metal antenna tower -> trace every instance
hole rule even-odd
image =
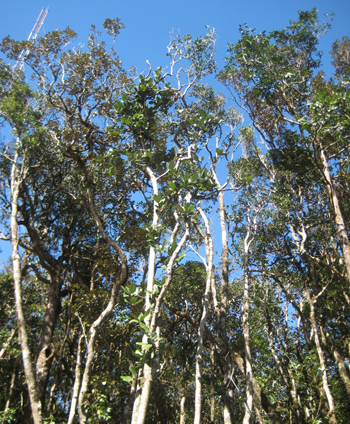
[[[43,7],[36,22],[27,40],[28,41],[34,41],[36,38],[47,15],[48,14],[49,8],[46,9],[46,11]],[[22,50],[18,58],[16,63],[13,68],[13,71],[19,72],[22,68],[24,64],[25,60],[30,52],[29,48],[27,48]]]

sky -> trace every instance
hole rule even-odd
[[[40,31],[39,36],[57,28],[62,30],[68,26],[78,33],[76,44],[81,43],[86,44],[89,31],[92,24],[102,30],[103,21],[107,18],[119,18],[126,26],[117,39],[116,48],[125,70],[133,66],[140,72],[148,68],[147,59],[155,70],[158,66],[166,67],[168,59],[166,55],[169,41],[169,33],[191,34],[194,38],[205,34],[206,26],[215,27],[218,38],[216,47],[218,65],[223,67],[227,43],[235,43],[239,37],[239,25],[247,23],[248,27],[253,28],[258,32],[284,28],[290,21],[298,19],[298,10],[309,10],[315,7],[319,10],[319,19],[323,22],[326,13],[335,15],[331,23],[332,28],[319,42],[324,55],[325,70],[328,75],[331,71],[329,52],[334,41],[344,36],[350,36],[350,0],[247,0],[243,1],[221,0],[212,1],[206,0],[179,0],[175,1],[161,0],[52,0],[45,4],[42,0],[3,0],[0,15],[0,40],[9,35],[16,40],[27,39],[42,8],[49,8],[49,12]],[[5,259],[10,253],[10,246],[6,246],[4,242],[0,241],[0,247],[3,251],[0,255],[0,261]]]

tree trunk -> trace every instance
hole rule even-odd
[[[87,391],[90,380],[92,369],[93,362],[95,351],[95,343],[98,332],[100,328],[107,319],[111,314],[113,310],[120,287],[126,280],[127,276],[126,261],[125,257],[122,264],[122,269],[120,277],[115,283],[112,290],[110,297],[109,303],[100,315],[95,321],[92,325],[89,332],[89,339],[87,343],[87,357],[80,391],[78,399],[78,408],[80,424],[85,424],[87,418],[83,406],[84,398]]]
[[[242,424],[249,424],[252,413],[253,403],[253,380],[251,360],[250,342],[249,321],[249,286],[248,263],[248,248],[249,250],[248,242],[250,234],[249,229],[244,242],[245,247],[244,282],[243,314],[244,348],[245,346],[245,361],[246,383],[246,406],[244,419]]]
[[[52,345],[52,340],[55,327],[59,315],[60,305],[60,293],[61,285],[59,276],[56,276],[51,280],[48,298],[48,303],[45,312],[39,339],[38,354],[36,362],[36,379],[38,395],[41,403],[42,410],[44,411],[46,390],[50,370],[54,355],[54,349]]]
[[[219,213],[221,229],[222,246],[221,265],[221,271],[222,275],[221,282],[221,301],[219,313],[218,328],[220,346],[222,358],[229,358],[228,352],[229,350],[228,345],[226,327],[228,290],[229,276],[229,257],[228,240],[226,226],[225,211],[224,194],[222,190],[219,190],[218,196],[219,202]],[[223,413],[224,419],[224,424],[233,424],[233,414],[231,405],[232,397],[231,393],[232,389],[231,384],[231,380],[229,372],[230,368],[227,359],[224,364],[224,372],[223,381],[225,389],[225,393],[223,401],[224,405],[224,409]],[[215,174],[217,185],[219,182]]]
[[[338,367],[338,371],[341,378],[344,384],[347,393],[350,399],[350,380],[348,372],[343,360],[338,350],[333,346],[332,347],[332,352]]]
[[[17,318],[22,354],[24,369],[31,407],[34,424],[42,424],[42,413],[37,390],[35,376],[30,351],[22,300],[22,286],[21,263],[18,247],[18,224],[17,219],[20,178],[17,167],[18,155],[16,152],[12,167],[11,174],[11,234],[12,252],[13,270],[14,290]]]
[[[152,377],[152,367],[150,363],[149,364],[150,358],[149,356],[143,367],[142,383],[137,391],[137,396],[134,405],[131,423],[134,424],[142,424],[145,422],[151,387]],[[156,256],[155,249],[152,245],[149,252],[148,269],[147,285],[145,299],[145,312],[151,309],[154,286],[155,264]],[[158,195],[158,184],[157,179],[151,169],[147,166],[147,172],[151,180],[154,195]],[[158,212],[158,204],[154,199],[153,206],[153,218],[152,222],[153,228],[157,228],[159,219]],[[149,329],[151,325],[151,314],[149,314],[144,321]],[[142,340],[143,344],[148,342],[148,337],[145,333]]]
[[[210,406],[210,422],[214,424],[215,418],[215,354],[214,356],[215,351],[214,347],[212,347],[211,352],[211,376],[210,380],[211,382],[211,392],[210,399],[211,397]]]
[[[346,265],[348,287],[350,287],[350,245],[349,240],[346,229],[337,194],[334,187],[330,171],[327,157],[325,151],[321,148],[321,157],[323,165],[323,171],[327,184],[328,191],[330,196],[335,216],[335,220],[337,227],[337,231],[342,247],[344,257]]]
[[[320,367],[322,374],[323,387],[327,400],[329,408],[329,413],[327,414],[329,418],[329,422],[333,424],[338,424],[335,415],[335,407],[333,397],[329,387],[328,381],[326,361],[324,353],[322,349],[319,337],[315,314],[314,303],[316,302],[312,298],[310,293],[310,289],[306,289],[306,297],[308,301],[310,308],[310,320],[314,335],[315,343],[320,363]]]
[[[84,336],[83,334],[82,334],[79,339],[76,359],[75,378],[72,397],[71,403],[70,405],[69,416],[67,424],[73,424],[74,417],[75,415],[78,398],[79,393],[81,384],[82,364],[82,354],[81,347]]]
[[[246,402],[245,415],[243,420],[243,424],[249,424],[253,408],[253,377],[251,360],[250,339],[249,310],[249,255],[250,245],[253,240],[251,236],[251,227],[250,206],[249,204],[246,217],[247,221],[247,231],[244,240],[244,290],[243,295],[242,318],[242,322],[244,337],[245,359],[246,387]],[[250,186],[248,190],[250,191]]]
[[[12,373],[11,381],[8,396],[7,394],[7,398],[5,406],[3,413],[4,418],[2,419],[1,424],[5,424],[6,416],[6,412],[10,406],[10,403],[13,390],[15,383],[16,376],[18,372],[17,366],[16,364]]]
[[[211,237],[209,221],[208,220],[201,208],[198,208],[204,222],[206,231],[205,236],[205,246],[207,261],[206,271],[207,275],[205,291],[203,298],[203,307],[202,314],[198,331],[196,361],[195,386],[195,409],[194,424],[200,424],[201,422],[202,390],[202,368],[203,360],[202,356],[204,339],[204,331],[209,309],[209,296],[211,287],[213,258],[213,242]]]
[[[180,407],[180,420],[179,424],[185,424],[185,404],[186,398],[185,396],[181,396]]]
[[[253,389],[255,397],[257,398],[270,420],[272,424],[283,424],[283,421],[279,413],[275,409],[267,397],[262,390],[257,380],[253,376],[252,381]],[[239,369],[241,373],[245,376],[244,362],[242,358],[238,352],[233,352],[233,358]]]

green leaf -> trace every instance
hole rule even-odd
[[[156,194],[152,196],[152,198],[155,202],[159,203],[161,201],[162,197],[160,194]]]
[[[122,380],[128,382],[130,382],[134,379],[130,376],[121,376],[121,378]]]
[[[136,377],[137,375],[137,371],[135,367],[131,366],[129,366],[129,369],[132,374],[132,375]]]
[[[136,342],[136,344],[141,345],[143,350],[148,349],[152,347],[152,344],[140,342]]]
[[[176,261],[178,262],[182,260],[186,254],[186,251],[184,251],[177,257]]]
[[[147,325],[143,324],[145,323],[140,322],[139,324],[142,329],[147,333],[149,333],[149,329],[148,329]]]

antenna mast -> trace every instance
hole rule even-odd
[[[47,15],[49,10],[49,8],[46,9],[46,11],[43,7],[36,22],[27,40],[28,41],[34,41],[36,38]],[[18,58],[16,63],[13,68],[14,72],[16,69],[16,73],[21,70],[24,64],[25,60],[30,52],[29,48],[27,48],[22,50]]]

